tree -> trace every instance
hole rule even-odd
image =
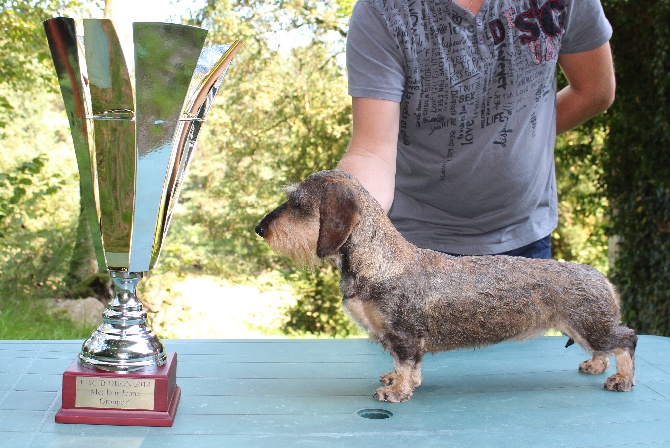
[[[67,10],[78,11],[82,6],[80,0],[0,0],[0,28],[2,32],[0,39],[0,85],[10,90],[39,92],[49,89],[54,89],[53,72],[49,51],[46,42],[42,25],[43,21]],[[0,127],[4,127],[12,110],[16,106],[6,95],[0,94]]]
[[[266,244],[253,233],[253,228],[263,215],[284,200],[283,188],[315,171],[334,168],[349,142],[350,103],[346,93],[346,82],[338,56],[343,50],[342,36],[346,19],[332,2],[273,1],[210,1],[193,22],[209,27],[212,43],[224,43],[240,38],[244,44],[228,73],[208,118],[180,200],[183,210],[173,221],[166,252],[171,255],[162,259],[160,269],[179,265],[227,276],[253,276],[264,270],[277,269],[302,297],[300,306],[291,310],[287,316],[289,331],[346,334],[354,329],[340,311],[336,272],[327,267],[306,271],[271,253]],[[280,37],[288,35],[306,37],[301,44],[286,48],[279,45]]]
[[[617,236],[619,240],[613,278],[620,291],[624,321],[639,332],[663,335],[670,335],[670,229],[670,100],[670,0],[610,0],[602,2],[615,31],[611,42],[615,59],[618,85],[617,98],[610,111],[609,134],[605,142],[604,175],[607,196],[611,206],[612,234]]]
[[[339,49],[326,41],[326,29],[314,26],[312,39],[304,46],[287,51],[279,50],[273,39],[277,32],[292,29],[292,20],[283,20],[288,24],[281,30],[273,19],[278,14],[289,14],[278,7],[291,11],[288,2],[220,2],[210,2],[206,15],[196,19],[209,27],[212,43],[226,43],[237,37],[244,43],[227,75],[205,127],[180,202],[188,210],[183,219],[172,220],[175,225],[191,225],[192,235],[201,234],[200,240],[212,245],[211,250],[237,254],[241,263],[258,263],[258,254],[268,254],[267,248],[253,234],[253,223],[283,199],[283,187],[300,180],[313,171],[334,167],[348,143],[349,137],[350,108],[342,68],[335,59]]]

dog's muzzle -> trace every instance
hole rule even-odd
[[[271,222],[279,216],[282,211],[286,208],[286,202],[274,210],[266,215],[259,223],[255,228],[255,233],[261,237],[265,238],[268,228]]]

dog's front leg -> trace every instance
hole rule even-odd
[[[408,339],[399,337],[395,334],[392,338],[387,338],[385,345],[387,349],[394,357],[394,370],[381,376],[379,380],[386,385],[377,389],[374,396],[381,401],[398,402],[406,401],[410,399],[413,393],[414,389],[420,386],[422,381],[421,372],[421,361],[423,354],[423,340],[412,338]]]
[[[402,371],[409,368],[411,369],[410,375],[411,377],[413,387],[416,388],[420,387],[422,382],[421,369],[421,363],[415,363],[413,367],[408,366],[404,366],[396,361],[394,363],[394,370],[380,376],[380,382],[381,382],[388,386],[396,382],[397,371],[399,370]]]
[[[381,401],[396,402],[401,402],[409,400],[413,394],[414,388],[421,386],[421,363],[408,360],[403,361],[394,361],[394,370],[381,376],[380,379],[386,385],[377,389],[374,396]]]

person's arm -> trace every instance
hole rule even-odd
[[[396,162],[399,126],[400,106],[398,102],[369,98],[360,98],[354,97],[352,101],[353,127],[352,139],[349,146],[338,167],[354,175],[380,204],[386,212],[390,210],[394,197]]]
[[[609,43],[605,44],[593,50],[571,54],[560,54],[558,62],[568,81],[569,85],[557,93],[557,134],[567,131],[606,110],[614,102],[615,90],[615,76],[611,51]]]

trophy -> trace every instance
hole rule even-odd
[[[136,285],[157,262],[199,133],[228,67],[240,44],[204,46],[207,31],[197,27],[164,23],[133,23],[134,86],[112,21],[103,19],[84,19],[81,37],[73,19],[60,17],[45,21],[44,25],[70,126],[80,177],[80,189],[91,232],[94,250],[99,268],[108,270],[115,289],[115,296],[103,312],[102,323],[83,344],[81,353],[63,375],[62,407],[55,417],[58,423],[172,426],[181,392],[176,383],[177,354],[165,352],[163,344],[147,325],[146,313],[136,295]]]

